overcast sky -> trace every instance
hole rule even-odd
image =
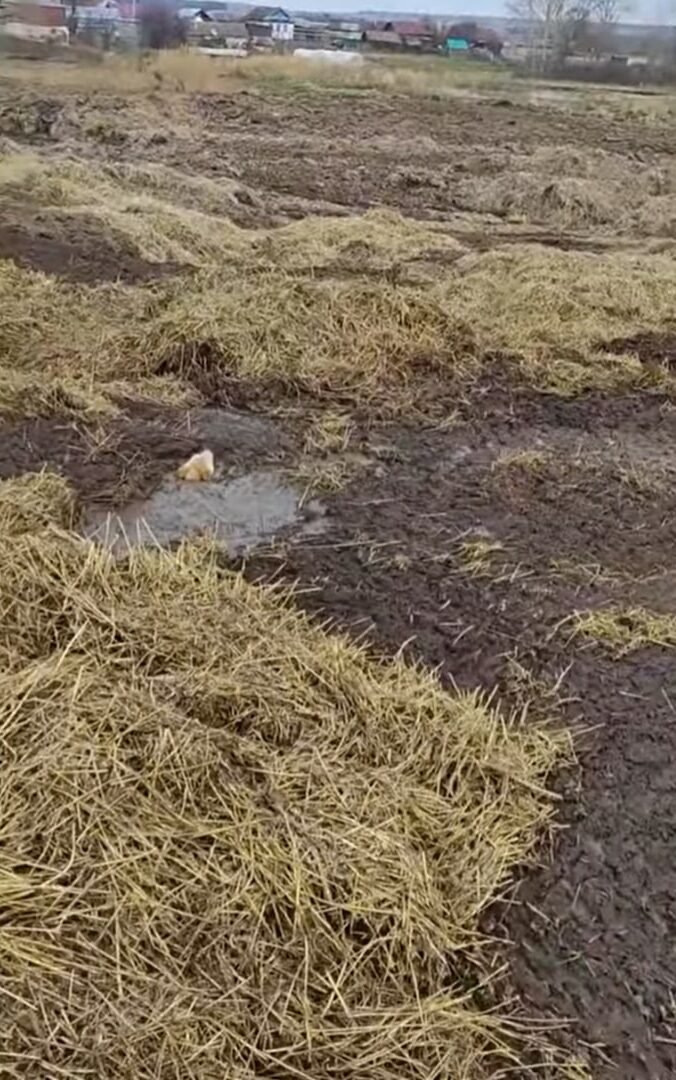
[[[294,7],[305,10],[344,12],[351,12],[367,10],[442,15],[503,15],[507,14],[506,4],[500,0],[425,0],[424,5],[419,6],[410,0],[294,0]],[[654,23],[659,24],[676,24],[676,0],[632,0],[624,5],[627,13],[623,17],[623,21]]]

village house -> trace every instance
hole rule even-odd
[[[278,7],[256,6],[242,17],[249,35],[253,42],[259,44],[282,44],[294,40],[294,22],[290,15],[283,9]]]
[[[326,22],[297,17],[294,21],[294,32],[293,39],[296,44],[312,48],[323,48],[330,44],[328,33],[328,27]]]
[[[401,51],[403,48],[403,41],[400,35],[394,31],[375,30],[368,29],[363,31],[361,39],[364,44],[375,50],[384,51]]]
[[[69,41],[69,31],[67,26],[66,11],[64,4],[43,4],[27,2],[0,4],[0,31],[10,39],[50,44],[67,45]]]
[[[248,29],[244,22],[233,20],[216,20],[214,24],[218,40],[223,43],[226,49],[242,51],[247,49],[250,41]]]
[[[447,52],[469,51],[474,52],[483,52],[494,58],[501,56],[504,43],[499,34],[490,27],[482,27],[473,22],[465,22],[450,26],[446,32],[445,39],[445,48]]]
[[[359,47],[362,39],[362,26],[358,21],[330,20],[327,31],[329,44],[337,48],[354,49]]]
[[[437,36],[434,27],[427,23],[419,21],[387,21],[382,28],[385,32],[393,32],[399,35],[405,48],[418,51],[435,51],[437,47]]]
[[[223,9],[183,8],[177,12],[186,30],[186,39],[189,45],[200,51],[216,55],[224,52],[244,55],[248,50],[250,38],[246,23],[228,17],[229,13]]]

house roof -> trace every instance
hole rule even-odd
[[[364,32],[364,39],[368,42],[382,44],[400,45],[402,41],[401,35],[392,31],[378,31],[368,30]]]
[[[421,21],[390,21],[385,24],[384,30],[396,32],[402,36],[423,37],[432,35],[433,31]]]
[[[220,19],[216,21],[216,28],[219,35],[226,37],[247,39],[249,35],[247,27],[244,22],[226,19]]]
[[[362,27],[359,21],[352,21],[329,19],[329,28],[334,31],[350,32],[361,33]]]
[[[321,29],[326,29],[329,24],[319,19],[310,19],[299,17],[295,17],[294,21],[294,25],[299,28],[314,29],[312,28]]]
[[[244,17],[246,22],[288,22],[292,21],[288,13],[283,9],[279,7],[265,6],[255,6]]]

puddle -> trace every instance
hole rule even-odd
[[[208,531],[224,544],[232,555],[238,555],[280,532],[293,526],[303,535],[315,534],[324,528],[323,510],[320,504],[314,502],[303,507],[299,506],[301,493],[288,483],[279,469],[253,472],[234,479],[218,479],[205,483],[182,483],[172,478],[164,482],[149,499],[133,501],[115,514],[91,513],[85,523],[85,534],[123,554],[130,546],[153,543],[167,546],[187,537]]]

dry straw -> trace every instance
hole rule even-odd
[[[98,411],[115,401],[115,385],[142,382],[146,397],[153,385],[162,398],[161,378],[173,378],[169,397],[184,394],[186,382],[217,387],[220,380],[243,379],[259,386],[320,395],[327,405],[381,402],[405,412],[430,371],[459,391],[476,375],[485,357],[512,364],[517,376],[548,392],[570,395],[592,388],[611,389],[674,382],[666,371],[648,371],[636,355],[609,353],[603,343],[641,332],[671,332],[676,274],[668,255],[555,251],[531,243],[469,255],[438,226],[410,221],[382,210],[353,218],[312,218],[280,228],[254,231],[240,228],[226,216],[233,188],[202,180],[176,180],[176,202],[169,201],[174,171],[146,166],[86,166],[68,160],[50,164],[34,156],[13,155],[0,168],[0,186],[9,196],[29,180],[33,198],[59,221],[83,214],[97,216],[112,236],[121,235],[149,261],[179,260],[183,272],[149,286],[69,285],[0,260],[0,366],[0,410],[16,412],[20,380],[26,376],[31,411],[56,412],[65,397],[68,411]],[[401,271],[422,264],[435,267],[434,284],[411,283]]]
[[[69,530],[76,512],[66,486],[45,474],[0,486],[1,612],[0,744],[2,748],[0,889],[4,914],[0,930],[1,1066],[11,1076],[218,1080],[262,1076],[308,1080],[388,1080],[403,1078],[478,1080],[515,1061],[534,1035],[527,1027],[479,1009],[468,985],[468,949],[476,962],[478,916],[529,852],[551,813],[543,784],[568,742],[544,728],[508,721],[474,695],[448,695],[433,676],[395,662],[377,662],[343,638],[327,634],[295,611],[287,596],[252,585],[220,567],[213,549],[201,542],[175,551],[140,550],[120,561]]]

